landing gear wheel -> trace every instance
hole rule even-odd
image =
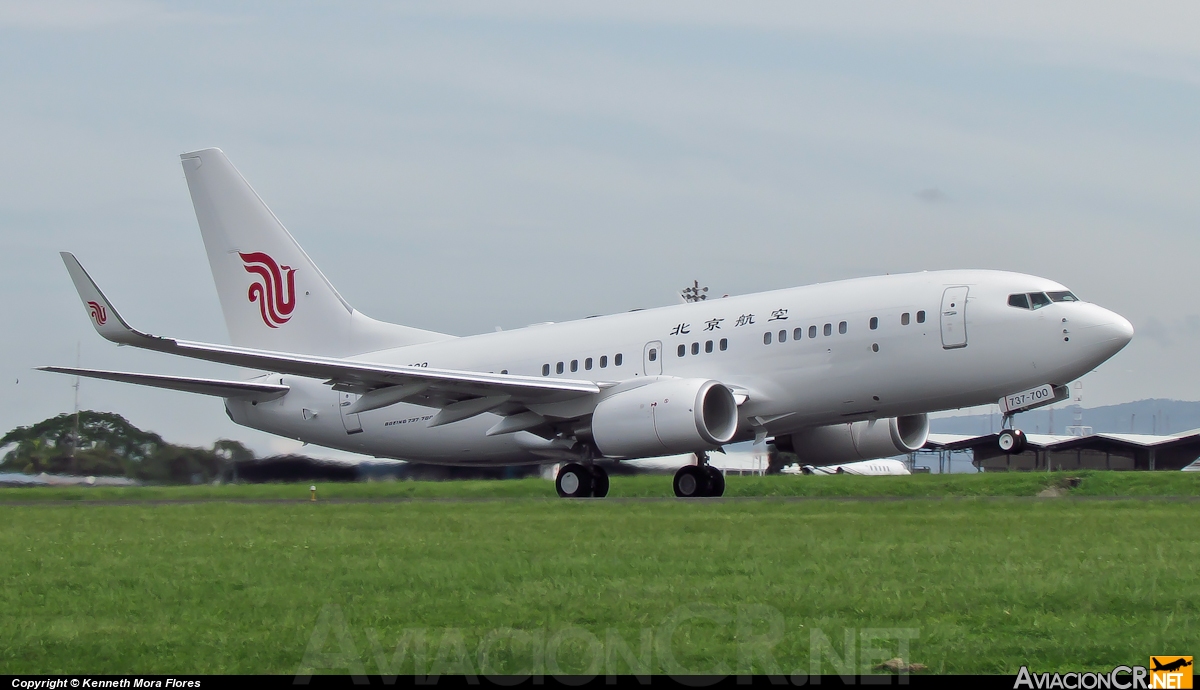
[[[593,480],[591,472],[581,464],[575,463],[568,463],[560,469],[556,479],[556,490],[560,497],[569,498],[580,498],[590,496],[592,492]]]
[[[710,497],[721,497],[725,489],[725,478],[722,472],[718,469],[710,465],[706,465],[705,469],[708,475],[709,483],[709,490],[706,495]]]
[[[1018,454],[1022,452],[1026,445],[1026,436],[1020,429],[1003,429],[998,436],[997,443],[1001,451],[1008,454]]]
[[[594,464],[592,468],[592,496],[598,498],[602,498],[606,496],[609,490],[609,478],[608,474],[604,468]]]
[[[680,498],[688,498],[703,497],[708,495],[710,482],[708,473],[705,467],[693,465],[686,465],[678,470],[674,477],[673,486],[675,495]]]

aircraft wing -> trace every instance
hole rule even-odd
[[[506,406],[555,402],[598,392],[615,384],[579,380],[555,379],[376,363],[356,358],[339,358],[271,351],[186,341],[150,335],[132,328],[119,314],[72,254],[62,251],[61,256],[94,325],[101,336],[115,343],[203,360],[243,367],[325,380],[336,389],[364,394],[351,411],[361,412],[403,401],[443,408],[459,403],[474,402],[473,409],[481,404],[476,399],[489,399],[484,411]],[[460,413],[471,411],[463,407]]]
[[[276,384],[147,374],[86,369],[70,367],[43,366],[36,368],[39,370],[148,386],[228,398],[250,398],[261,401],[269,400],[279,397],[288,392],[289,386]]]

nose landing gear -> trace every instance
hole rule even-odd
[[[1013,428],[1012,415],[1005,414],[1002,420],[1002,430],[999,434],[997,440],[997,444],[1002,452],[1009,454],[1019,454],[1026,448],[1026,437],[1023,431],[1019,429]]]

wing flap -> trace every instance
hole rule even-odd
[[[87,369],[68,367],[44,366],[36,368],[39,370],[160,388],[227,398],[241,398],[265,401],[280,397],[290,390],[290,386],[275,384],[224,380]]]

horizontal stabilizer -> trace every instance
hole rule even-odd
[[[290,386],[274,384],[147,374],[86,369],[68,367],[42,366],[39,370],[147,386],[227,398],[240,398],[264,401],[280,397],[289,391]]]

